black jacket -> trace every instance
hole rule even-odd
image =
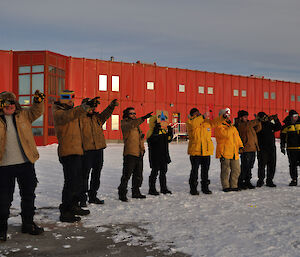
[[[277,119],[273,121],[275,121],[275,124],[269,121],[261,121],[262,126],[262,130],[257,133],[258,142],[260,150],[265,151],[274,151],[276,147],[275,144],[275,137],[274,133],[281,130],[281,124],[279,120]]]
[[[170,128],[169,126],[167,131],[163,129],[159,128],[160,127],[156,125],[154,128],[152,135],[148,138],[147,143],[148,141],[149,155],[149,159],[150,167],[154,169],[157,168],[159,169],[162,165],[170,163],[171,161],[169,153],[169,148],[168,144],[172,141],[173,136],[173,132],[171,126]]]
[[[299,117],[295,124],[292,124],[290,115],[289,117],[288,115],[284,120],[285,125],[283,126],[281,131],[280,138],[281,148],[285,148],[285,147],[290,150],[300,150],[300,121]]]

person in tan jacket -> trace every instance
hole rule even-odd
[[[190,117],[186,123],[188,136],[189,136],[188,151],[192,168],[190,174],[189,182],[191,195],[199,195],[199,191],[197,191],[198,179],[198,169],[201,164],[201,189],[204,194],[210,194],[212,193],[209,189],[210,180],[208,178],[208,173],[210,165],[211,157],[213,154],[214,146],[211,137],[211,132],[212,128],[216,127],[222,123],[225,118],[222,116],[218,117],[213,120],[205,119],[203,115],[202,116],[197,108],[192,108],[190,111]]]
[[[238,180],[240,173],[239,151],[242,149],[243,145],[238,132],[236,128],[232,124],[230,118],[230,114],[228,114],[225,121],[215,129],[215,135],[217,143],[216,152],[216,158],[220,158],[221,168],[221,172],[220,174],[222,187],[224,192],[238,191]],[[219,115],[223,115],[226,113],[226,109],[220,110]]]
[[[32,131],[32,123],[43,114],[44,106],[43,102],[45,95],[37,90],[34,95],[32,106],[26,109],[21,107],[14,94],[10,92],[2,92],[0,95],[0,241],[7,241],[7,231],[8,227],[7,222],[10,212],[10,208],[13,198],[16,179],[20,190],[21,202],[22,233],[28,233],[32,235],[38,235],[44,232],[43,228],[37,226],[33,220],[35,212],[35,208],[34,204],[35,198],[35,189],[37,185],[37,181],[34,164],[39,157]]]
[[[254,165],[256,153],[256,151],[260,151],[256,132],[257,133],[262,129],[261,122],[257,119],[249,121],[248,118],[248,112],[241,109],[238,113],[238,117],[235,122],[235,125],[239,132],[241,139],[243,143],[244,147],[241,152],[241,173],[239,179],[239,189],[253,189],[256,187],[251,184],[252,175],[251,171]]]
[[[127,202],[128,200],[126,195],[127,191],[128,182],[132,174],[132,198],[146,198],[146,196],[141,194],[140,189],[143,179],[143,158],[145,150],[144,145],[144,135],[140,129],[139,125],[143,123],[146,119],[151,117],[152,112],[151,112],[140,118],[136,118],[136,113],[134,107],[127,107],[123,112],[123,119],[121,122],[121,128],[123,136],[124,145],[123,156],[123,170],[120,184],[118,188],[119,199],[122,201]]]
[[[74,108],[74,100],[75,96],[74,91],[64,90],[61,94],[59,101],[55,102],[53,106],[53,114],[55,131],[58,141],[58,152],[59,160],[63,167],[64,177],[64,184],[62,194],[62,202],[59,208],[60,210],[60,221],[65,222],[75,222],[80,220],[80,217],[75,215],[87,215],[91,212],[88,210],[81,209],[79,205],[79,198],[83,185],[83,172],[82,168],[84,151],[83,150],[83,143],[79,123],[79,118],[85,115],[89,109],[97,105],[98,98],[95,98],[81,105]]]
[[[104,200],[100,200],[97,196],[97,192],[100,186],[100,178],[101,172],[103,165],[103,151],[106,147],[106,143],[104,135],[102,126],[106,121],[112,114],[116,106],[118,106],[118,102],[115,98],[107,107],[107,108],[100,113],[96,112],[95,108],[91,108],[85,115],[81,115],[79,118],[80,127],[81,131],[84,154],[83,159],[83,186],[82,191],[80,197],[80,207],[86,207],[87,193],[89,198],[88,201],[89,203],[100,204],[104,204]],[[88,98],[82,99],[82,104],[86,103],[92,99]],[[91,171],[90,188],[88,185],[90,170]]]

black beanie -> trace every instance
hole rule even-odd
[[[264,112],[259,112],[257,115],[259,119],[262,119],[266,116],[268,115]]]
[[[298,114],[295,110],[291,110],[290,109],[289,114],[290,117],[296,114]]]
[[[190,116],[192,116],[196,113],[194,112],[198,112],[200,111],[196,108],[192,108],[190,111]]]
[[[241,111],[238,111],[238,118],[240,118],[244,116],[248,116],[249,115],[247,111],[243,110],[239,110]]]

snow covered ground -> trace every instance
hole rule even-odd
[[[101,179],[100,195],[106,204],[102,206],[92,205],[87,206],[91,211],[90,215],[82,219],[83,225],[87,227],[94,227],[97,232],[105,231],[105,224],[115,224],[118,232],[118,224],[124,224],[137,223],[141,229],[146,229],[161,250],[168,245],[172,252],[182,252],[195,256],[226,256],[230,257],[239,256],[300,256],[300,187],[288,187],[290,181],[287,157],[278,152],[277,170],[274,181],[278,188],[263,187],[253,190],[225,193],[221,191],[219,160],[212,157],[210,175],[212,195],[190,196],[188,182],[190,165],[187,153],[187,144],[183,143],[177,144],[173,142],[170,146],[170,153],[172,161],[167,175],[169,188],[173,191],[173,195],[148,196],[142,200],[130,198],[131,194],[129,189],[129,202],[123,203],[118,200],[117,190],[120,180],[122,169],[122,144],[109,144],[105,152],[105,159]],[[57,157],[57,144],[43,147],[39,147],[40,158],[36,164],[36,169],[39,182],[36,192],[37,196],[36,202],[37,212],[36,219],[64,226],[64,224],[57,223],[59,214],[57,207],[60,203],[63,180],[63,173]],[[138,230],[125,232],[120,230],[113,239],[117,242],[130,237],[133,244],[141,238],[138,234]],[[147,152],[144,159],[144,180],[141,192],[146,194],[148,190],[148,177],[150,173]],[[16,192],[12,213],[19,213],[19,204],[18,195]],[[257,178],[257,165],[254,166],[252,183],[256,184]],[[20,223],[20,217],[13,216],[8,222],[13,223]]]

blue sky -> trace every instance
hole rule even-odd
[[[300,0],[236,0],[138,0],[112,0],[108,1],[96,0],[0,0],[0,50],[49,50],[69,56],[108,60],[113,55],[116,61],[133,62],[138,60],[151,63],[155,61],[158,65],[233,74],[248,75],[252,74],[268,78],[300,82],[300,14]]]

